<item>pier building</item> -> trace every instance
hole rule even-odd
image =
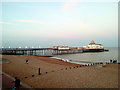
[[[83,52],[100,52],[104,51],[104,48],[102,44],[96,44],[93,39],[90,44],[85,46],[83,46]]]

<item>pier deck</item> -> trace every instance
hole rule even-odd
[[[82,52],[82,47],[81,49],[73,48],[72,48],[68,50],[56,50],[52,48],[5,48],[1,50],[2,55],[3,54],[14,55],[37,55],[50,56],[54,55],[67,54],[79,53]]]

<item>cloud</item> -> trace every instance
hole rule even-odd
[[[43,24],[50,24],[52,23],[42,21],[34,20],[15,20],[18,22],[28,23],[32,23]]]
[[[72,10],[73,10],[73,9],[79,2],[75,0],[75,1],[70,0],[65,2],[64,3],[61,8],[64,12],[68,12]]]
[[[1,21],[0,20],[0,24],[15,24],[13,23],[7,22]]]

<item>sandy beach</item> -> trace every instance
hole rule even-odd
[[[106,66],[105,67],[95,66],[81,66],[80,68],[80,65],[74,64],[69,63],[55,59],[49,57],[31,56],[13,55],[3,55],[2,58],[9,60],[9,63],[1,65],[0,63],[0,67],[2,65],[2,71],[12,76],[12,77],[16,77],[16,76],[24,83],[32,87],[33,88],[118,88],[118,64],[106,64]],[[39,67],[41,71],[41,75],[38,75],[38,69]],[[25,61],[27,59],[29,60],[27,65]]]

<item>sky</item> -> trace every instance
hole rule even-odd
[[[51,47],[57,45],[66,45],[70,46],[81,47],[89,44],[91,40],[93,40],[97,43],[103,44],[106,47],[117,47],[118,45],[118,3],[116,2],[70,2],[70,0],[69,1],[63,2],[11,2],[4,2],[0,3],[2,6],[2,18],[0,18],[0,24],[2,27],[0,29],[2,33],[2,47],[9,47],[9,46],[13,48],[22,47]]]

